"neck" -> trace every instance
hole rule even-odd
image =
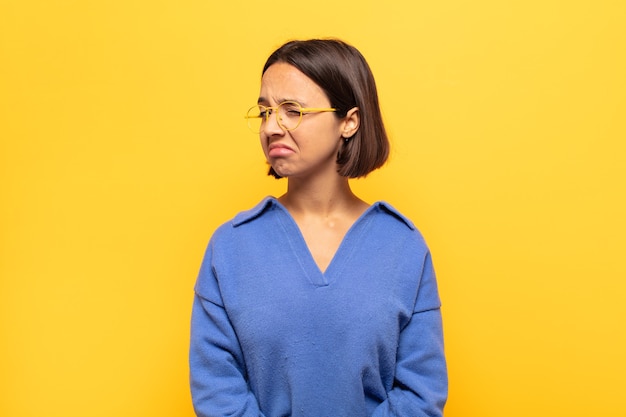
[[[326,178],[318,181],[312,180],[302,181],[295,178],[289,178],[287,192],[279,198],[280,202],[289,210],[293,213],[306,213],[326,216],[333,213],[347,210],[351,210],[356,206],[361,206],[366,204],[352,192],[347,178],[338,175],[330,181]]]

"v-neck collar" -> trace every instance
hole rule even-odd
[[[277,202],[276,206],[277,208],[276,212],[277,218],[285,233],[285,238],[288,242],[292,252],[310,281],[317,286],[327,286],[333,281],[335,277],[340,276],[343,269],[351,257],[356,247],[360,237],[365,229],[368,222],[368,218],[365,214],[370,210],[370,207],[355,220],[343,237],[329,264],[323,272],[313,257],[310,249],[305,240],[300,228],[293,217],[284,206]]]
[[[267,211],[275,214],[277,222],[283,231],[292,255],[295,259],[310,282],[317,287],[329,286],[342,272],[349,262],[358,246],[359,241],[368,227],[376,211],[383,210],[399,218],[411,229],[415,229],[413,223],[384,201],[378,201],[368,207],[354,222],[346,233],[326,269],[322,271],[316,262],[297,223],[289,211],[275,197],[267,197],[252,209],[238,214],[233,220],[233,226],[237,227],[262,215]]]

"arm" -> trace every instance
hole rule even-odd
[[[447,397],[448,380],[444,352],[442,323],[436,281],[429,254],[427,255],[424,266],[418,294],[413,314],[409,322],[400,333],[399,343],[397,354],[394,385],[387,398],[374,412],[372,417],[441,417]]]
[[[193,404],[197,417],[262,417],[257,400],[249,388],[246,379],[243,357],[236,335],[222,304],[217,283],[211,265],[209,247],[198,279],[192,313],[189,363],[190,367],[190,381]]]

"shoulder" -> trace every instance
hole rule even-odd
[[[409,218],[404,215],[389,203],[384,201],[378,201],[372,205],[369,210],[383,215],[383,217],[387,217],[390,221],[396,220],[395,221],[406,226],[410,230],[416,231],[417,229],[414,224]]]
[[[222,224],[216,229],[211,238],[211,242],[222,241],[231,237],[242,229],[249,231],[254,228],[244,227],[240,227],[244,225],[254,224],[257,226],[267,223],[267,222],[262,221],[268,218],[267,214],[280,203],[273,197],[267,196],[252,208],[247,210],[241,211],[228,221]]]
[[[275,208],[279,203],[274,197],[268,196],[251,209],[238,213],[229,223],[234,227],[238,227],[244,224],[252,221],[261,217],[273,208]]]
[[[370,206],[365,215],[372,218],[375,225],[375,230],[378,230],[377,238],[385,240],[389,240],[401,244],[406,244],[409,242],[425,248],[426,243],[420,231],[415,225],[412,220],[402,213],[389,203],[384,201],[378,201]]]

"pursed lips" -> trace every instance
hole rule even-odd
[[[290,147],[281,143],[273,143],[269,145],[268,150],[268,155],[271,157],[285,156],[285,155],[294,153],[294,150]]]

